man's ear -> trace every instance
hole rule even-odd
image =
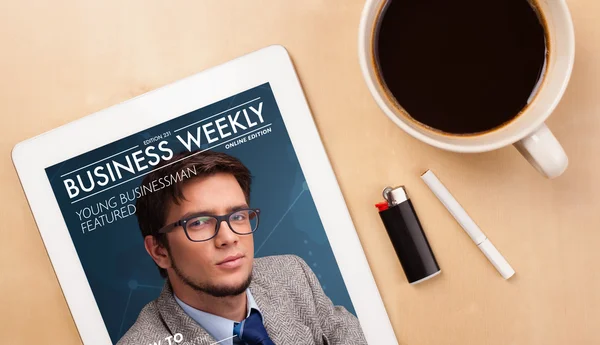
[[[152,258],[158,266],[164,269],[171,267],[170,257],[166,248],[159,243],[154,236],[149,235],[144,238],[144,242],[145,248],[148,253]]]

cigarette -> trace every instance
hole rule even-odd
[[[446,208],[464,230],[471,238],[504,279],[508,279],[516,273],[511,266],[461,206],[431,170],[427,170],[421,177],[434,194]]]

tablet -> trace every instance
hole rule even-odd
[[[159,298],[165,287],[159,264],[147,249],[140,205],[141,198],[157,196],[175,186],[193,185],[198,173],[195,166],[173,170],[192,157],[204,157],[209,152],[233,158],[250,172],[249,206],[260,210],[260,226],[252,230],[254,259],[264,262],[280,256],[299,258],[318,281],[319,289],[336,305],[357,317],[368,344],[397,344],[396,338],[332,169],[327,157],[290,58],[282,46],[270,46],[98,112],[18,144],[13,149],[12,158],[46,249],[82,340],[86,344],[115,344],[134,326],[143,308]],[[181,222],[178,230],[194,240],[192,225],[205,222],[187,220],[185,231]],[[155,339],[155,343],[171,343],[171,339]]]

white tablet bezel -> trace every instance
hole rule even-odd
[[[393,330],[329,161],[326,154],[289,55],[282,46],[274,45],[259,50],[80,119],[16,145],[12,153],[14,163],[42,238],[80,335],[85,344],[112,344],[46,174],[45,168],[105,145],[262,84],[269,82],[273,93],[313,198],[347,289],[369,344],[397,344]]]

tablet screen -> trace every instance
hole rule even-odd
[[[214,272],[201,268],[203,256],[197,258],[184,250],[195,247],[200,253],[206,244],[218,241],[239,241],[247,244],[244,248],[254,253],[244,259],[255,264],[266,257],[295,255],[303,261],[317,279],[321,289],[334,305],[344,309],[351,315],[355,312],[303,173],[270,86],[266,83],[80,155],[47,168],[46,173],[106,328],[113,343],[117,343],[134,325],[143,308],[157,300],[165,288],[166,279],[160,273],[179,278],[189,278],[189,283],[203,286],[218,285],[227,280],[235,280],[235,263],[229,263],[230,268]],[[195,193],[204,197],[210,190],[212,201],[226,203],[230,201],[218,188],[204,185],[209,178],[219,175],[234,175],[247,202],[228,212],[205,209],[178,214],[184,206],[197,201]],[[162,267],[147,248],[164,248],[157,237],[184,238],[190,241],[176,252],[174,243],[166,254],[179,265],[179,271]],[[210,164],[217,165],[207,157],[225,161],[224,165],[239,165],[249,172],[251,181],[247,189],[235,170],[211,170]],[[164,228],[167,220],[180,221],[156,237],[157,242],[144,241],[148,235]],[[240,223],[244,217],[250,219],[247,226]],[[237,211],[248,208],[252,210],[233,215]],[[213,220],[214,215],[225,217]],[[226,278],[217,276],[222,271]],[[208,230],[200,230],[205,224]]]

